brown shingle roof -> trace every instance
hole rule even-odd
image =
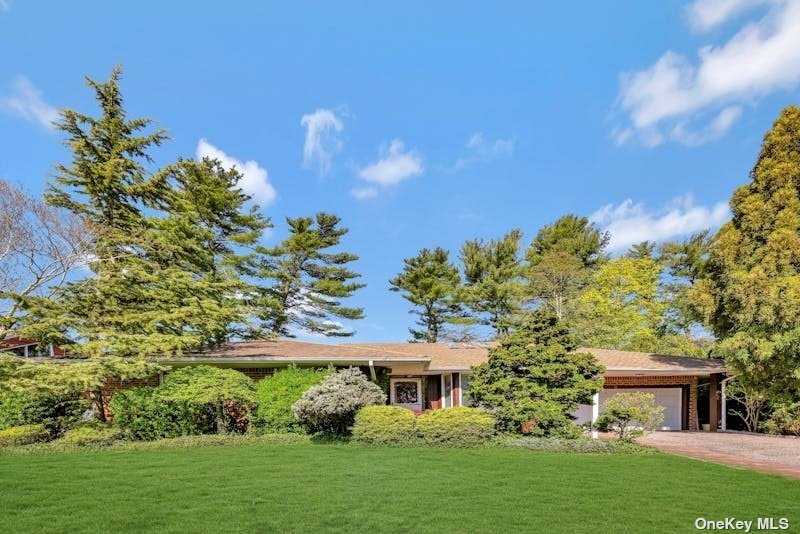
[[[329,344],[287,340],[271,341],[252,341],[232,343],[217,350],[187,356],[196,359],[249,359],[297,361],[320,361],[365,362],[371,359],[377,361],[404,361],[428,363],[427,370],[466,370],[487,360],[490,343],[467,344],[431,343],[397,343]],[[588,348],[579,348],[577,352],[590,352],[610,371],[654,371],[693,372],[704,373],[725,371],[724,363],[720,360],[661,355],[649,353]]]
[[[705,359],[680,356],[663,355],[652,353],[590,348],[580,348],[575,351],[592,353],[608,370],[623,371],[627,370],[636,371],[646,370],[667,371],[688,371],[725,372],[724,360],[714,359]]]

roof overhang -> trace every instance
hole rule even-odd
[[[206,364],[223,365],[233,367],[285,366],[296,365],[325,365],[332,364],[362,366],[398,363],[429,363],[431,358],[384,357],[345,358],[339,357],[305,357],[301,358],[258,356],[251,356],[247,357],[187,357],[163,359],[159,362],[176,367],[197,364]]]
[[[607,369],[603,376],[695,376],[709,376],[713,374],[725,373],[726,369],[720,369],[716,368],[712,369],[687,369],[683,368],[673,369],[657,369],[635,368],[625,368],[618,369],[614,368]]]

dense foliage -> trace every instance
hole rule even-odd
[[[113,424],[123,429],[131,439],[148,441],[165,438],[210,433],[214,430],[213,415],[206,409],[192,405],[184,401],[172,401],[165,399],[162,388],[141,387],[125,389],[117,392],[111,400],[110,407],[114,416]]]
[[[715,353],[724,357],[727,365],[747,395],[764,398],[767,404],[800,401],[800,242],[800,108],[788,105],[765,136],[756,164],[750,174],[751,181],[735,191],[730,201],[732,219],[722,227],[713,239],[705,269],[690,295],[694,306],[721,342],[716,346]],[[757,425],[759,409],[751,423]]]
[[[356,415],[352,433],[354,441],[373,444],[406,444],[414,442],[416,425],[416,417],[410,410],[395,406],[368,406],[358,411]]]
[[[60,442],[66,445],[78,446],[97,445],[107,445],[119,440],[123,437],[122,431],[118,428],[109,425],[91,424],[85,424],[69,430],[64,435]]]
[[[460,274],[457,267],[449,261],[448,252],[440,246],[432,250],[424,248],[415,256],[404,260],[404,270],[390,281],[390,289],[401,293],[404,298],[416,307],[411,311],[419,317],[416,323],[422,330],[410,328],[412,341],[434,343],[439,340],[445,326],[454,323],[463,322],[466,316],[459,297]]]
[[[182,368],[167,374],[160,389],[164,399],[168,401],[183,402],[194,409],[213,414],[215,433],[243,433],[247,431],[252,413],[257,403],[257,397],[255,385],[249,377],[235,370],[201,365]]]
[[[292,406],[307,390],[316,385],[332,373],[331,369],[316,369],[291,367],[286,369],[280,370],[271,376],[260,381],[257,385],[258,405],[253,425],[262,432],[301,432],[305,430],[292,411]]]
[[[21,425],[42,424],[53,436],[59,436],[67,429],[79,421],[87,407],[87,403],[74,395],[56,395],[44,393],[0,391],[0,429]]]
[[[642,392],[625,392],[616,394],[605,401],[603,409],[595,423],[596,427],[602,431],[615,431],[621,441],[629,441],[647,431],[652,431],[658,428],[663,421],[664,408],[656,405],[654,394]]]
[[[800,402],[788,403],[778,404],[772,407],[772,412],[770,418],[763,425],[763,430],[771,434],[778,434],[800,436]]]
[[[369,381],[365,375],[357,368],[348,368],[338,371],[304,393],[300,399],[293,405],[292,410],[299,421],[312,433],[325,433],[335,435],[349,435],[354,422],[356,413],[366,406],[386,404],[386,396],[379,386]]]
[[[470,395],[477,405],[490,411],[497,419],[498,428],[503,431],[530,433],[536,435],[555,435],[574,436],[580,432],[573,423],[571,414],[582,404],[591,404],[593,395],[602,389],[602,368],[591,354],[573,352],[575,347],[567,328],[552,314],[537,311],[526,324],[489,351],[488,361],[474,368],[469,385]]]
[[[0,447],[23,445],[44,441],[50,438],[50,434],[44,426],[40,424],[30,424],[11,427],[0,430]]]
[[[232,369],[222,369],[206,366],[196,366],[179,369],[167,375],[161,386],[125,389],[116,393],[112,399],[111,406],[114,416],[114,424],[126,430],[132,438],[146,440],[206,433],[245,433],[249,426],[251,414],[257,403],[256,387],[247,376]]]
[[[481,239],[468,240],[463,244],[460,256],[464,273],[464,285],[462,289],[462,298],[480,324],[488,326],[498,335],[507,334],[514,325],[524,299],[523,266],[519,257],[521,230],[515,229],[500,238],[486,242]]]
[[[318,213],[315,217],[287,218],[289,236],[274,248],[257,247],[258,257],[255,261],[255,275],[267,283],[254,285],[252,291],[257,295],[255,315],[262,320],[264,329],[273,336],[295,337],[294,328],[328,336],[349,336],[354,334],[335,320],[341,318],[351,320],[363,318],[363,309],[343,305],[341,300],[352,295],[365,285],[351,281],[361,276],[349,269],[349,265],[358,259],[357,255],[347,252],[328,250],[339,245],[342,237],[349,231],[340,226],[341,219],[336,214]],[[263,311],[259,311],[258,306],[263,306]]]
[[[430,411],[423,414],[416,420],[416,433],[426,445],[442,445],[456,447],[465,447],[478,445],[487,442],[494,435],[496,422],[493,416],[476,408],[464,407],[455,407],[446,409]]]

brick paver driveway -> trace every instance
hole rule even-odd
[[[639,439],[640,443],[655,447],[662,451],[711,461],[741,467],[800,478],[800,438],[768,436],[734,432],[656,432]]]

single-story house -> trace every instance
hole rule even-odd
[[[285,366],[360,366],[375,380],[388,376],[389,403],[416,411],[470,405],[469,380],[471,368],[487,360],[490,344],[476,343],[392,343],[328,344],[289,340],[234,342],[217,350],[165,360],[167,364],[177,367],[198,364],[205,364],[236,369],[255,379],[262,378]],[[657,403],[665,408],[662,430],[699,430],[704,423],[713,431],[725,423],[720,411],[719,386],[726,369],[722,360],[660,355],[649,353],[587,348],[577,350],[593,354],[606,369],[604,388],[595,398],[594,406],[582,406],[575,414],[577,423],[594,421],[607,398],[620,391],[641,391],[654,394]]]

